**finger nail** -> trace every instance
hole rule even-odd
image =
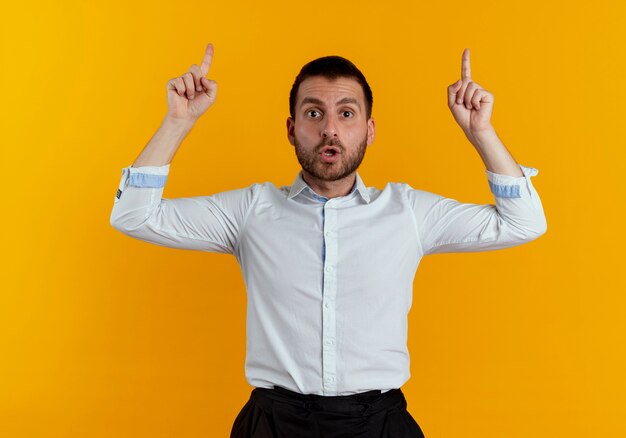
[[[198,92],[202,91],[202,88],[199,86],[197,86],[196,89],[196,91],[200,91]]]

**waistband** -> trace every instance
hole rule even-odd
[[[274,389],[266,388],[255,388],[250,396],[258,403],[267,410],[271,410],[273,402],[284,403],[311,411],[366,415],[406,403],[404,395],[399,388],[390,390],[383,393],[379,390],[374,390],[350,395],[336,396],[326,396],[314,394],[300,394],[275,385]]]

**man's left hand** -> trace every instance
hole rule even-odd
[[[490,120],[493,108],[494,96],[471,79],[470,58],[469,48],[465,48],[462,57],[462,70],[461,79],[448,87],[448,105],[455,119],[470,141],[478,135],[493,130]]]

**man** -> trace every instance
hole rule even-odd
[[[468,48],[463,51],[461,79],[448,87],[448,105],[455,119],[485,163],[488,180],[496,205],[466,204],[399,183],[388,183],[383,190],[365,186],[357,170],[375,135],[371,91],[363,74],[348,60],[335,56],[320,58],[304,65],[291,89],[287,134],[302,168],[291,186],[276,187],[268,182],[202,197],[167,199],[161,197],[173,155],[195,122],[214,103],[218,84],[206,78],[213,58],[213,45],[208,45],[202,65],[193,65],[187,73],[168,82],[168,113],[163,123],[133,165],[124,169],[111,216],[111,226],[132,237],[168,247],[234,254],[242,268],[248,296],[247,324],[246,379],[255,388],[233,424],[231,437],[424,437],[420,427],[409,413],[401,387],[408,379],[407,318],[411,304],[413,279],[421,257],[433,253],[483,251],[510,247],[534,240],[547,230],[541,201],[530,180],[537,170],[517,164],[497,137],[490,123],[494,96],[471,80]]]

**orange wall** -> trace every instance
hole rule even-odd
[[[458,1],[427,2],[201,2],[15,2],[3,7],[1,34],[3,200],[2,207],[3,252],[0,301],[0,435],[8,437],[225,437],[251,390],[244,377],[246,289],[233,256],[169,249],[134,240],[111,228],[109,218],[122,167],[130,166],[157,128],[167,110],[166,82],[201,61],[207,42],[214,42],[215,56],[210,77],[219,83],[218,99],[191,132],[174,158],[164,197],[202,196],[263,181],[289,185],[300,168],[285,130],[289,89],[301,65],[321,55],[338,54],[351,59],[366,75],[373,89],[377,137],[359,170],[367,185],[383,188],[387,181],[403,182],[466,202],[493,203],[481,159],[455,122],[446,105],[446,87],[459,78],[462,50],[470,47],[473,79],[496,96],[492,124],[517,161],[541,172],[532,180],[542,199],[548,222],[548,234],[524,246],[493,252],[424,257],[416,276],[409,337],[413,376],[403,388],[411,411],[428,438],[625,437],[626,382],[624,266],[625,161],[624,2]]]

